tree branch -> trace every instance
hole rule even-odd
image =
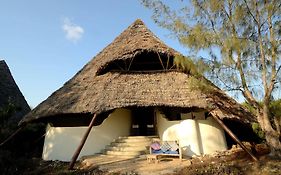
[[[259,104],[258,103],[251,93],[248,87],[244,72],[242,66],[241,54],[240,50],[237,50],[237,63],[236,61],[237,68],[239,72],[240,77],[243,89],[245,89],[242,92],[243,95],[249,103],[251,103],[254,107],[258,109],[259,108]],[[229,15],[224,8],[225,13],[227,16],[229,21],[232,26],[232,30],[231,32],[233,36],[233,37],[237,38],[237,33],[234,25],[232,21],[232,17],[230,16],[231,12],[231,7],[229,7],[230,11]],[[230,3],[229,5],[231,5]]]
[[[214,20],[206,9],[202,7],[203,6],[199,4],[201,3],[197,3],[197,4],[201,11],[205,13],[205,14],[208,18],[208,19],[211,23],[211,27],[216,36],[219,36],[218,32],[216,31],[215,24]],[[221,45],[223,43],[220,39],[219,37],[218,39]]]
[[[272,61],[271,68],[271,75],[269,87],[267,93],[268,93],[265,97],[269,99],[266,99],[268,102],[272,92],[273,91],[276,80],[276,53],[275,51],[276,47],[276,43],[274,39],[275,38],[272,23],[272,12],[268,11],[268,23],[269,29],[270,43],[272,47],[271,50],[271,63]]]
[[[264,98],[264,103],[267,104],[269,103],[268,99],[270,98],[267,96],[271,94],[268,94],[268,87],[267,78],[266,65],[265,54],[262,41],[261,27],[260,24],[260,14],[258,9],[258,5],[256,1],[255,2],[256,19],[257,24],[258,36],[258,40],[260,52],[260,57],[262,68],[261,73],[262,71],[262,80],[264,88],[265,95]]]
[[[244,2],[247,8],[248,12],[256,23],[258,24],[257,20],[251,11],[246,0],[244,0]]]

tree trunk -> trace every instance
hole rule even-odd
[[[274,121],[276,128],[277,132],[281,135],[281,127],[280,129],[281,123],[281,117],[279,116],[274,116]]]
[[[279,138],[280,136],[278,132],[273,130],[271,131],[267,131],[265,132],[265,136],[267,143],[268,143],[271,150],[271,153],[269,153],[273,156],[276,156],[281,157],[281,144]]]
[[[269,117],[269,111],[264,106],[263,113],[258,115],[258,121],[265,135],[265,137],[266,141],[269,146],[271,151],[270,155],[275,156],[281,157],[281,143],[279,139],[280,137],[280,133],[276,130],[273,129],[270,122]]]

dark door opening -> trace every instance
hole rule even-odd
[[[136,136],[148,136],[155,135],[156,126],[154,109],[152,108],[136,108],[132,110],[132,126],[131,135]]]

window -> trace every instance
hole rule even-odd
[[[162,71],[176,69],[175,65],[173,63],[173,57],[168,55],[154,52],[140,52],[142,53],[136,55],[132,58],[131,58],[124,60],[117,60],[110,63],[104,68],[98,72],[98,76],[104,74],[108,72],[120,71],[125,72],[133,72],[138,71],[136,72],[157,71],[155,70]]]

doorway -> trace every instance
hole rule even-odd
[[[134,136],[151,136],[156,134],[156,125],[155,110],[152,108],[136,108],[132,110],[132,120],[131,135]]]

